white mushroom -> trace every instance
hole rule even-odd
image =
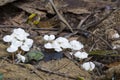
[[[63,50],[62,49],[58,42],[57,41],[53,41],[52,43],[52,47],[53,47],[55,51],[59,52]]]
[[[51,43],[47,43],[43,45],[45,46],[44,47],[47,49],[52,49],[53,48]]]
[[[20,54],[15,55],[17,56],[18,62],[22,61],[24,63],[26,58],[24,57],[26,56],[23,56]]]
[[[29,33],[26,33],[23,29],[19,28],[18,29],[14,29],[12,35],[14,35],[14,37],[15,37],[19,40],[23,40],[27,38],[28,35],[29,37]]]
[[[11,42],[13,38],[11,35],[7,35],[3,37],[3,41],[7,42]]]
[[[55,35],[50,35],[49,38],[50,42],[51,41],[55,39]]]
[[[92,62],[88,62],[84,63],[80,66],[83,66],[81,67],[88,71],[91,71],[95,68],[95,64]]]
[[[11,45],[11,46],[7,48],[7,51],[11,53],[14,52],[16,52],[18,49],[18,47]]]
[[[33,40],[31,39],[27,39],[29,38],[25,39],[24,45],[28,45],[29,47],[30,48],[31,48],[33,44]]]
[[[29,51],[30,49],[28,45],[22,45],[21,48],[23,51]]]
[[[18,41],[18,40],[14,38],[11,43],[11,45],[18,47],[19,47],[24,43],[22,41]]]
[[[76,40],[72,40],[71,42],[70,40],[71,49],[75,50],[79,50],[83,48],[84,47],[83,44]]]
[[[78,51],[74,54],[75,57],[80,59],[84,59],[88,57],[88,54],[86,52],[82,52]]]
[[[64,49],[69,48],[71,48],[71,46],[68,40],[69,39],[67,39],[63,37],[60,37],[55,40],[59,45],[60,47]]]
[[[47,35],[44,35],[44,40],[49,41],[51,41],[55,39],[55,35],[49,35],[51,36]]]

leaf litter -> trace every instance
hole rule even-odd
[[[0,58],[1,59],[0,64],[0,73],[3,73],[4,76],[3,76],[5,80],[9,79],[10,80],[17,80],[15,79],[24,80],[57,80],[55,79],[62,80],[75,80],[80,78],[81,77],[86,80],[97,80],[110,79],[114,78],[117,80],[119,80],[119,73],[120,72],[115,69],[119,69],[119,48],[114,49],[112,44],[115,43],[115,45],[119,45],[119,38],[117,39],[110,39],[107,35],[112,36],[111,32],[110,34],[106,33],[107,30],[111,30],[111,29],[115,30],[118,34],[120,33],[119,28],[119,3],[120,5],[119,0],[100,0],[102,1],[94,0],[75,0],[77,1],[69,0],[54,0],[55,8],[56,6],[57,11],[54,11],[53,5],[50,4],[49,0],[39,0],[41,1],[35,0],[36,1],[30,0],[26,0],[24,1],[17,1],[13,3],[5,5],[0,8],[1,13],[0,22],[0,36],[1,40],[0,41],[1,45],[0,47],[1,51]],[[45,56],[43,60],[42,61],[40,57],[36,59],[33,55],[30,59],[35,59],[39,62],[35,64],[26,64],[20,63],[16,64],[12,64],[11,59],[6,51],[5,51],[7,44],[2,41],[3,36],[7,35],[9,33],[14,29],[19,27],[24,29],[29,33],[33,35],[29,37],[35,40],[35,50],[39,50],[40,51],[44,50],[42,44],[40,44],[44,41],[42,39],[43,35],[48,34],[53,34],[57,36],[67,37],[68,39],[77,37],[78,40],[83,42],[85,46],[84,50],[92,55],[88,56],[91,57],[89,61],[94,61],[95,65],[99,65],[100,66],[93,70],[93,72],[88,72],[82,69],[81,70],[80,64],[84,62],[84,60],[82,61],[76,61],[73,56],[68,56],[72,58],[67,58],[67,57],[69,50],[68,51],[64,51],[59,53],[50,51],[51,52],[43,52],[43,54],[40,53],[41,57]],[[27,19],[31,13],[36,13],[41,18],[39,24],[40,25],[34,25],[31,21],[30,24],[26,23]],[[79,27],[76,26],[80,23]],[[64,22],[64,21],[64,20],[68,22]],[[73,33],[71,33],[72,31],[73,29]],[[110,72],[110,76],[108,76],[109,74]],[[34,56],[38,57],[37,55]],[[96,54],[91,54],[94,53]]]

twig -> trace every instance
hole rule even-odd
[[[12,28],[10,29],[15,28],[22,28],[28,30],[28,29],[35,30],[39,30],[52,31],[56,31],[60,29],[56,28],[31,28],[29,25],[27,28],[22,26],[18,26],[10,25],[0,25],[0,28],[4,28],[2,29],[7,28]]]
[[[94,14],[96,14],[94,12],[87,16],[86,18],[79,22],[78,27],[77,25],[77,29],[84,30],[82,31],[86,30],[91,27],[99,25],[100,23],[106,19],[115,11],[119,10],[119,8],[114,10],[113,10],[105,16],[100,20],[95,21],[97,20],[95,20],[85,25],[83,25],[87,19],[93,15]],[[73,33],[72,33],[67,36],[68,37],[75,35],[79,32],[81,31],[77,31]]]
[[[98,40],[96,40],[90,49],[89,52],[92,51]]]
[[[83,28],[81,29],[86,30],[91,27],[96,26],[98,25],[106,19],[115,11],[117,10],[113,10],[111,11],[107,14],[101,19],[97,21],[95,20],[91,22],[84,26],[83,27]]]
[[[58,68],[53,70],[53,71],[57,71],[64,68],[70,64],[71,62],[68,63],[60,66]]]
[[[82,20],[80,21],[77,27],[77,29],[81,29],[82,25],[92,16],[95,14],[94,12],[92,13]]]
[[[31,71],[32,71],[37,75],[43,80],[45,79],[43,77],[39,72],[40,71],[48,73],[54,74],[59,76],[66,77],[71,79],[75,79],[75,80],[77,79],[73,77],[64,73],[55,72],[47,69],[48,68],[45,68],[39,65],[35,66],[33,66],[29,64],[18,63],[20,64],[17,65],[21,65],[19,66],[29,69]],[[39,71],[38,71],[38,70],[39,70]]]
[[[18,65],[27,69],[33,72],[42,80],[44,80],[44,78],[35,67],[29,64],[18,63]]]
[[[100,39],[104,42],[112,49],[113,49],[113,48],[106,40],[101,37],[97,37]]]
[[[36,68],[36,69],[47,73],[54,74],[64,77],[66,77],[72,79],[77,79],[73,77],[64,73],[57,72],[49,70],[45,69],[47,68],[41,67],[39,64]]]
[[[95,35],[91,33],[91,35],[93,35],[93,36],[98,38],[108,45],[112,50],[113,48],[106,40],[101,37],[99,37]]]
[[[68,27],[73,34],[73,29],[72,28],[63,16],[60,14],[55,5],[53,2],[53,0],[49,0],[49,1],[57,14],[60,20],[67,26],[68,26]]]
[[[87,17],[80,21],[77,27],[77,29],[83,30],[81,28],[83,24],[84,24],[87,19],[88,21],[88,17],[89,19],[93,14],[92,12],[91,14],[87,16]],[[71,33],[64,37],[68,38],[72,36],[77,34],[78,33],[82,31],[76,31],[73,33]]]
[[[26,27],[20,26],[8,25],[0,25],[0,28],[4,28],[2,29],[7,28],[12,28],[10,29],[15,28],[22,28],[27,30],[31,27],[30,26]],[[31,28],[31,30],[39,30],[52,31],[58,31],[60,29],[58,28]],[[86,31],[84,30],[73,28],[73,30],[75,30]],[[68,31],[70,29],[64,29]]]

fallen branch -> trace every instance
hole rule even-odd
[[[28,30],[30,28],[32,30],[39,30],[52,31],[58,31],[60,29],[58,28],[31,28],[30,26],[24,27],[25,26],[20,26],[8,25],[0,25],[0,28],[4,28],[2,29],[8,28],[12,28],[10,29],[17,28],[22,28]],[[73,30],[78,30],[82,33],[83,32],[87,32],[87,31],[79,29],[73,28]],[[70,29],[65,29],[67,31]]]
[[[72,28],[62,15],[60,14],[55,5],[53,2],[53,0],[49,0],[49,1],[57,14],[60,20],[69,28],[72,33],[73,31],[73,29]]]
[[[31,71],[32,71],[37,75],[43,80],[44,80],[43,76],[38,72],[40,71],[47,73],[52,74],[53,74],[64,77],[72,79],[76,79],[75,80],[77,79],[73,77],[64,73],[57,72],[49,70],[39,65],[35,66],[33,66],[29,64],[18,63],[20,64],[17,65],[21,65],[19,66],[29,69]],[[39,71],[38,71],[38,70],[39,70]]]
[[[63,73],[52,71],[40,66],[39,64],[36,68],[38,70],[48,73],[53,74],[64,77],[72,79],[76,79],[74,80],[78,79],[71,76],[64,73]]]

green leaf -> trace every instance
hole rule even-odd
[[[0,80],[3,80],[3,75],[4,74],[0,73]]]
[[[28,52],[25,56],[26,58],[26,62],[28,62],[32,60],[38,61],[44,58],[44,54],[40,51],[32,51]]]

